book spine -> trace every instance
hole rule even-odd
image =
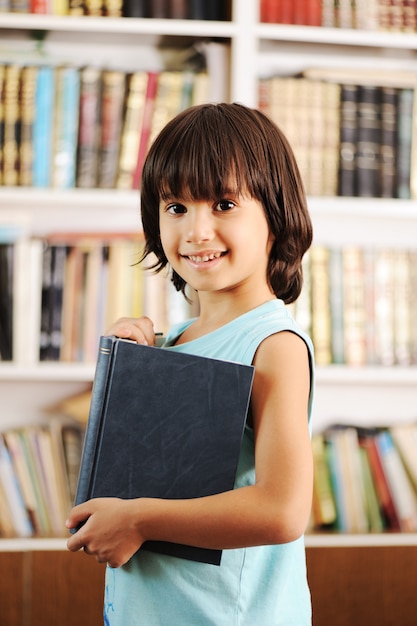
[[[19,184],[23,186],[32,186],[33,150],[33,128],[35,112],[36,80],[38,71],[36,66],[29,66],[22,69],[21,86],[21,96],[20,100],[21,112],[21,127],[19,153]]]
[[[331,324],[330,309],[329,286],[329,250],[324,246],[317,245],[312,247],[310,251],[311,267],[311,294],[312,316],[312,335],[315,348],[315,352],[316,362],[321,365],[328,365],[331,361],[332,357],[331,348]]]
[[[398,97],[398,110],[397,127],[398,131],[397,138],[397,181],[396,188],[397,192],[396,197],[403,199],[408,199],[412,196],[410,187],[411,181],[411,158],[412,146],[413,124],[413,113],[414,89],[404,88],[406,89],[400,89]]]
[[[128,94],[121,139],[120,157],[117,181],[116,186],[121,189],[131,189],[133,182],[133,176],[136,165],[140,142],[143,120],[144,108],[148,78],[148,74],[144,71],[132,74],[129,79]]]
[[[57,69],[55,117],[55,141],[53,159],[53,174],[52,181],[54,187],[63,188],[73,188],[75,184],[76,152],[77,147],[79,108],[79,70],[70,66]]]
[[[100,124],[101,92],[101,70],[90,67],[85,67],[80,70],[80,99],[77,156],[77,187],[84,188],[93,188],[97,186],[98,166],[98,156]]]
[[[148,17],[147,6],[146,0],[124,0],[122,9],[123,17],[127,17],[136,18]]]
[[[356,168],[356,195],[363,197],[379,197],[380,164],[379,152],[380,148],[380,88],[373,86],[360,86],[358,94],[357,125]]]
[[[365,282],[363,260],[363,252],[360,248],[354,247],[346,247],[343,251],[343,298],[344,320],[344,341],[345,363],[351,365],[360,366],[366,363],[365,317]]]
[[[14,257],[14,243],[5,243],[0,245],[0,283],[1,287],[0,292],[0,360],[5,361],[10,361],[13,357],[13,343],[12,339],[13,335],[13,303]]]
[[[158,85],[159,75],[158,73],[152,72],[148,74],[148,80],[146,96],[144,108],[142,130],[140,141],[136,166],[134,173],[132,187],[134,189],[138,189],[140,184],[142,168],[146,156],[150,141],[150,135],[156,95]]]
[[[3,155],[3,184],[9,186],[16,186],[18,183],[19,171],[19,160],[20,126],[21,122],[20,113],[20,83],[21,69],[18,65],[13,64],[6,66],[4,102],[4,132]]]
[[[355,171],[356,153],[357,131],[357,97],[358,87],[355,85],[341,85],[340,140],[339,180],[338,191],[338,195],[343,196],[355,196]]]
[[[126,76],[124,72],[107,70],[103,72],[103,85],[101,109],[102,113],[101,120],[101,138],[99,156],[99,175],[98,186],[101,188],[114,188],[116,181],[120,147],[120,140],[125,99],[126,83]]]
[[[6,75],[6,67],[4,64],[0,64],[0,185],[4,184],[3,183],[3,173],[4,151],[4,128],[5,122],[4,117],[4,101],[5,97]]]
[[[83,447],[81,462],[80,479],[78,483],[77,492],[75,499],[75,505],[84,502],[89,499],[91,486],[86,477],[92,476],[96,449],[96,445],[99,435],[101,415],[111,362],[112,347],[114,342],[114,337],[106,337],[102,336],[100,341],[93,385],[90,408],[88,420]]]
[[[51,185],[52,165],[52,144],[53,122],[55,70],[51,67],[47,66],[39,67],[36,89],[36,93],[35,116],[33,130],[33,161],[32,184],[36,187],[47,187]]]
[[[381,134],[380,157],[380,196],[387,198],[395,198],[396,194],[396,156],[397,134],[397,111],[398,89],[391,87],[381,87]]]

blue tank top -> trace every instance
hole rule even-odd
[[[286,544],[224,550],[220,566],[193,562],[140,550],[124,567],[116,569],[107,568],[104,613],[105,624],[111,626],[305,626],[311,625],[311,604],[306,572],[304,540],[302,538]],[[272,300],[250,311],[211,333],[188,343],[173,345],[192,320],[174,326],[169,333],[164,347],[173,350],[250,364],[260,343],[271,334],[283,331],[292,331],[304,340],[309,351],[311,379],[309,405],[309,423],[312,409],[314,381],[313,347],[310,339],[298,326],[281,300]],[[246,426],[242,444],[235,486],[240,487],[255,483],[253,430]]]

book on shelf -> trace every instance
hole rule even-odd
[[[4,98],[6,79],[6,66],[0,63],[0,128],[2,129],[0,133],[0,184],[3,184],[3,172],[4,150],[4,121],[5,117],[4,108]]]
[[[147,0],[124,0],[123,5],[123,16],[129,18],[135,18],[148,17],[147,10]]]
[[[96,497],[118,497],[122,498],[155,497],[169,499],[186,499],[213,495],[233,488],[250,395],[254,368],[250,366],[143,345],[113,337],[101,337],[76,499],[77,504]],[[220,563],[221,551],[164,542],[151,541],[144,544],[143,548],[188,559],[216,564]]]
[[[3,184],[7,186],[17,186],[19,179],[19,138],[21,122],[19,102],[20,92],[21,66],[12,63],[5,66],[5,80],[3,112],[4,121],[3,132]]]
[[[14,470],[10,453],[5,444],[3,437],[0,434],[0,480],[1,486],[11,518],[14,532],[17,536],[24,537],[32,536],[33,528],[31,520],[23,498],[21,489],[16,475]]]
[[[136,164],[133,176],[132,187],[134,189],[138,189],[140,184],[142,168],[150,143],[150,138],[152,122],[155,104],[155,100],[158,87],[158,81],[159,75],[155,72],[150,72],[148,75],[148,79],[143,114],[142,127]]]
[[[311,329],[312,337],[315,349],[315,358],[318,365],[326,365],[332,362],[331,332],[330,297],[329,272],[329,249],[324,246],[316,245],[310,249],[311,279],[310,278],[311,299],[311,308],[312,312],[311,323]]]
[[[74,188],[76,179],[76,162],[79,116],[79,102],[80,78],[78,68],[69,66],[56,67],[55,85],[54,125],[53,132],[52,159],[52,186],[59,188]]]
[[[101,100],[102,74],[100,69],[90,66],[80,68],[79,120],[77,151],[77,177],[76,186],[82,188],[93,188],[97,186],[98,174],[98,153],[100,137],[101,115]]]
[[[13,357],[13,301],[14,297],[13,292],[13,274],[14,270],[13,261],[13,243],[5,242],[0,242],[0,360],[5,361],[10,361]]]
[[[360,427],[347,423],[337,423],[328,427],[321,433],[313,433],[313,455],[315,471],[315,480],[313,500],[312,523],[313,530],[331,528],[345,533],[368,532],[415,532],[417,528],[417,493],[415,479],[417,448],[416,424],[413,422],[381,427]],[[318,508],[321,501],[323,507],[327,502],[328,516]],[[322,481],[321,488],[316,482]],[[331,508],[334,502],[335,511]]]
[[[102,74],[101,128],[101,134],[99,147],[98,184],[99,188],[114,188],[116,183],[119,158],[119,143],[122,129],[125,97],[126,81],[126,73],[116,70],[105,70]]]
[[[32,186],[33,150],[33,130],[36,102],[35,102],[38,68],[35,66],[27,66],[22,68],[21,75],[20,110],[21,123],[19,145],[18,144],[19,154],[19,185],[28,186]]]
[[[358,366],[365,365],[367,358],[366,352],[365,281],[364,263],[363,256],[364,252],[361,248],[354,246],[349,246],[343,249],[342,256],[343,256],[342,273],[338,275],[343,281],[343,324],[344,346],[344,362],[349,365]],[[331,290],[335,287],[332,285]]]
[[[411,88],[399,89],[397,109],[397,134],[396,157],[397,168],[396,169],[397,174],[396,183],[396,197],[404,199],[410,199],[411,195],[410,185],[411,177],[411,160],[413,129],[413,111],[414,95],[415,87]]]
[[[64,536],[66,532],[65,521],[72,506],[77,481],[84,435],[84,427],[73,420],[57,414],[47,417],[42,424],[9,429],[0,434],[0,482],[4,507],[9,511],[10,524],[7,534],[11,536],[27,537],[32,536],[41,537]],[[0,536],[2,521],[0,516]]]
[[[33,187],[50,187],[52,179],[53,119],[55,92],[55,69],[51,66],[39,66],[36,86],[35,107],[35,115],[33,129],[33,160],[32,183]]]
[[[380,193],[381,197],[394,198],[396,194],[396,158],[397,132],[398,88],[387,86],[381,87],[381,131],[380,154]]]
[[[121,142],[118,172],[116,187],[122,189],[132,189],[134,173],[137,163],[140,141],[142,133],[144,113],[149,73],[141,71],[130,75],[128,81],[128,91],[120,142]]]

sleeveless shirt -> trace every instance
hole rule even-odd
[[[107,626],[311,626],[311,600],[307,582],[304,541],[302,537],[297,540],[286,544],[223,550],[220,566],[189,561],[139,550],[124,567],[113,569],[107,566],[105,592],[104,621]],[[299,328],[281,300],[271,300],[233,320],[222,327],[202,337],[184,344],[174,345],[177,339],[193,320],[189,320],[173,327],[167,337],[163,348],[248,364],[252,364],[257,347],[267,336],[282,331],[294,332],[303,339],[308,349],[310,364],[310,392],[308,418],[310,423],[314,384],[314,370],[313,349],[310,338]],[[247,426],[244,433],[235,484],[235,488],[255,484],[253,430]]]

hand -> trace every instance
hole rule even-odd
[[[137,343],[145,345],[155,345],[155,334],[153,322],[147,317],[144,316],[139,318],[132,318],[124,317],[120,318],[109,328],[105,334],[108,336],[113,335],[120,338],[133,340]]]
[[[66,522],[67,528],[76,528],[80,523],[85,522],[81,527],[67,542],[68,549],[73,552],[83,549],[89,555],[93,555],[98,562],[105,562],[114,568],[124,565],[142,545],[144,538],[140,536],[137,525],[137,500],[124,500],[116,498],[96,498],[88,501],[73,508]]]

